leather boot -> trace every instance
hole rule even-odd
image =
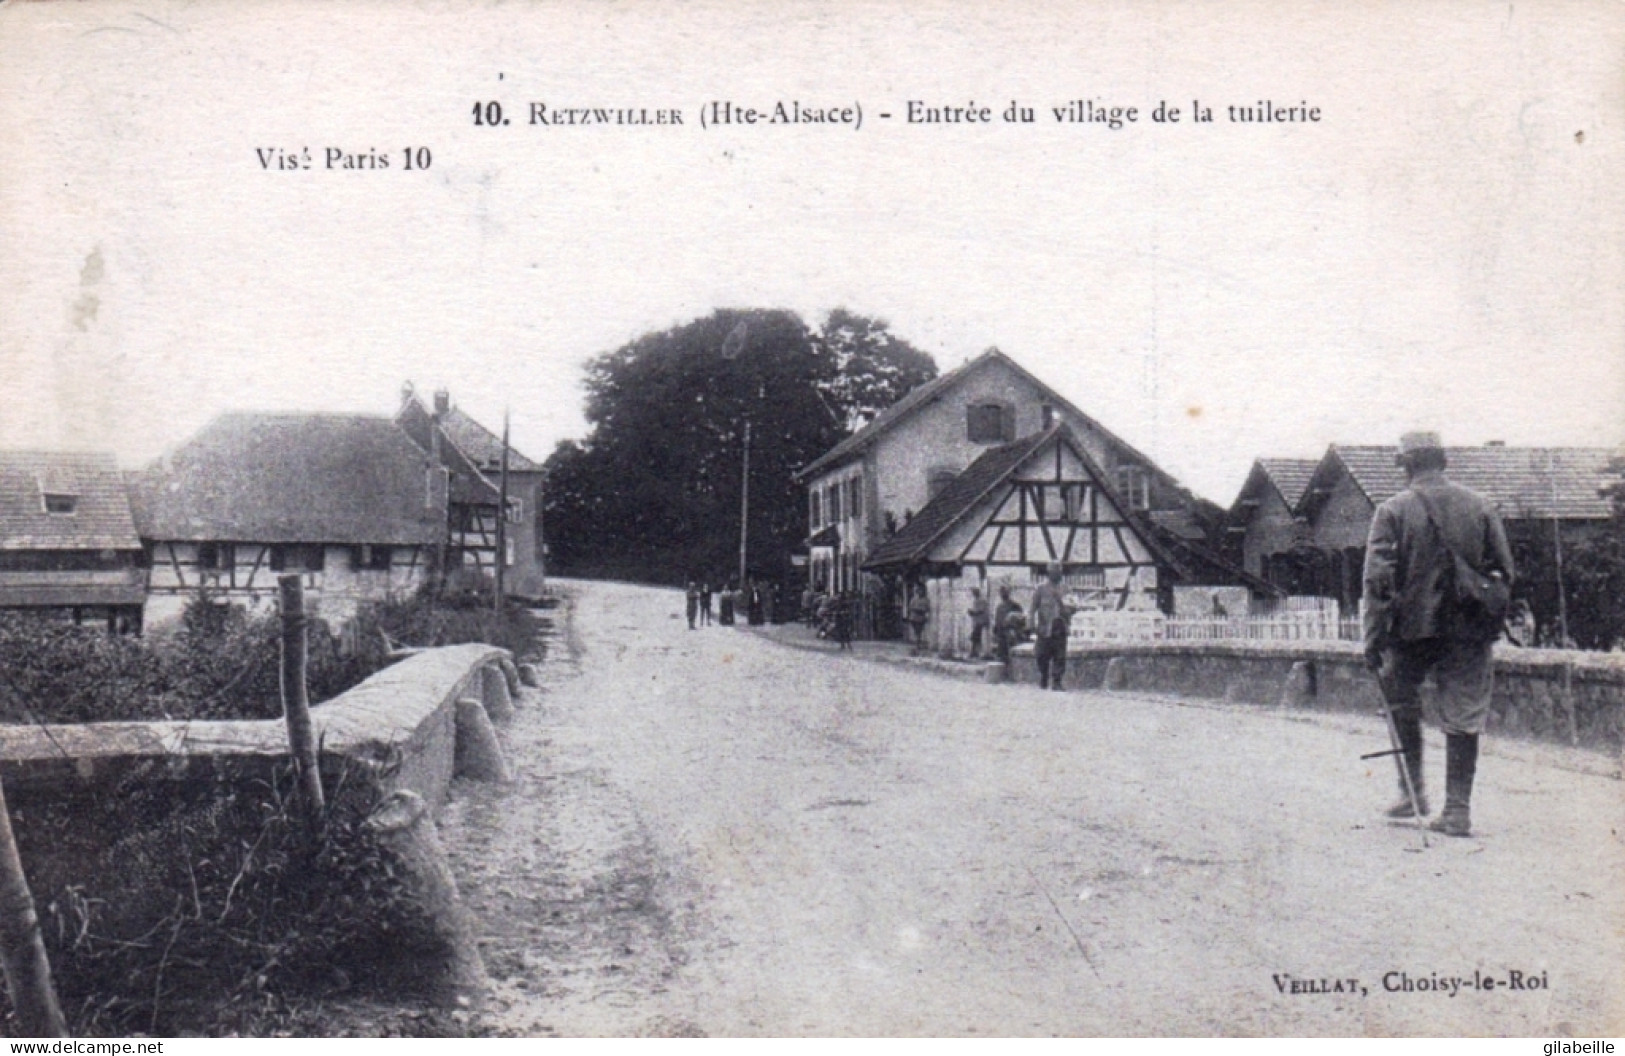
[[[1478,750],[1478,736],[1470,734],[1448,734],[1447,739],[1447,772],[1446,805],[1438,818],[1429,826],[1431,830],[1451,836],[1464,837],[1471,835],[1469,803],[1475,775]]]
[[[1386,812],[1387,817],[1401,819],[1427,815],[1430,810],[1425,791],[1423,771],[1423,736],[1420,714],[1394,713],[1394,725],[1402,754],[1395,757],[1397,767],[1404,767],[1398,779],[1399,798]],[[1412,786],[1416,793],[1417,802],[1414,807],[1406,787],[1404,772],[1409,773]]]

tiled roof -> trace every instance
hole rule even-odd
[[[993,488],[1064,427],[1058,425],[1019,440],[989,449],[944,487],[905,525],[895,534],[881,543],[864,564],[866,568],[909,563],[923,558],[940,535],[965,515]]]
[[[451,442],[446,430],[441,428],[440,461],[450,472],[449,500],[457,504],[496,506],[500,489],[486,477],[458,444]],[[429,411],[414,397],[408,397],[395,419],[396,423],[423,453],[432,452],[433,419]]]
[[[140,545],[121,474],[111,454],[9,451],[0,453],[0,550],[138,550]],[[43,498],[44,491],[73,494],[75,507],[71,513],[47,513]]]
[[[894,403],[880,412],[867,424],[796,473],[797,478],[805,478],[828,466],[832,466],[861,451],[908,414],[951,386],[998,352],[991,350],[962,365],[915,387]]]
[[[1609,472],[1608,465],[1620,452],[1606,448],[1537,448],[1484,446],[1447,448],[1447,478],[1485,495],[1508,519],[1606,519],[1612,512],[1609,500],[1598,492],[1600,488],[1619,476]],[[1404,472],[1395,464],[1396,446],[1333,445],[1327,457],[1338,459],[1373,504],[1379,504],[1405,488]]]
[[[1059,408],[1087,423],[1123,453],[1175,487],[1181,486],[1152,460],[1112,433],[998,349],[991,348],[970,361],[917,387],[875,417],[872,421],[794,474],[795,479],[804,480],[824,469],[833,467],[859,454],[915,410],[939,396],[985,365],[994,362],[1002,363],[1042,392]]]
[[[149,539],[413,545],[438,543],[445,531],[445,509],[429,506],[428,459],[391,419],[373,416],[232,413],[219,416],[169,456],[129,477],[131,501],[141,537]]]
[[[1146,516],[1158,529],[1178,538],[1199,543],[1205,542],[1208,534],[1190,509],[1148,511]]]
[[[442,418],[443,429],[457,447],[489,476],[499,470],[501,462],[502,442],[500,437],[458,408],[452,407]],[[536,472],[544,468],[509,445],[509,468],[511,472]]]
[[[1319,461],[1314,459],[1282,458],[1260,458],[1258,464],[1281,495],[1288,509],[1296,508],[1310,482]]]

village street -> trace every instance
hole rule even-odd
[[[1486,747],[1474,807],[1480,839],[1442,839],[1421,853],[1416,833],[1379,818],[1394,790],[1388,760],[1358,761],[1384,744],[1380,724],[1360,717],[1294,718],[1273,710],[979,684],[905,666],[781,645],[756,628],[686,629],[679,592],[574,582],[566,643],[553,644],[543,685],[503,734],[516,780],[505,787],[458,782],[441,828],[464,895],[480,919],[494,993],[479,1016],[485,1029],[516,1034],[898,1035],[1203,1034],[1618,1034],[1625,1023],[1625,907],[1622,903],[1621,782]],[[1403,989],[1456,978],[1459,993]],[[1442,752],[1432,747],[1428,770],[1442,786]],[[1503,985],[1469,993],[1476,972]]]

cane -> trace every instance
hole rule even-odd
[[[1390,750],[1364,754],[1359,758],[1366,760],[1390,756],[1396,757],[1403,785],[1412,807],[1412,813],[1424,850],[1430,847],[1419,798],[1406,762],[1403,757],[1404,751],[1399,739],[1393,716],[1393,709],[1389,702],[1389,678],[1384,676],[1389,666],[1385,663],[1383,671],[1378,671],[1378,682],[1383,698],[1382,710],[1391,745]]]

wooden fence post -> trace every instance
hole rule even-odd
[[[289,741],[304,810],[312,833],[319,827],[325,804],[310,711],[306,676],[307,658],[306,619],[304,613],[301,575],[294,573],[278,576],[280,599],[281,645],[280,687]]]
[[[49,964],[35,907],[20,860],[3,792],[0,787],[0,962],[14,1009],[24,1036],[37,1037],[66,1037],[67,1029],[52,983]]]

